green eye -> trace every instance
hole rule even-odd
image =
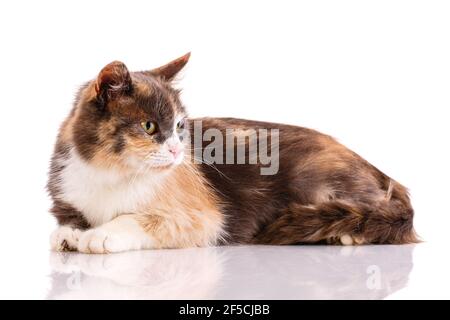
[[[154,134],[156,131],[156,123],[149,121],[144,121],[140,123],[145,132],[150,135]]]
[[[184,129],[185,125],[185,120],[183,119],[184,120],[180,120],[177,124],[177,129]]]

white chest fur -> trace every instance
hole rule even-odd
[[[162,178],[158,176],[142,175],[125,175],[114,169],[103,169],[95,167],[85,161],[73,150],[67,160],[63,160],[65,167],[61,173],[59,186],[61,191],[59,198],[75,207],[78,210],[82,212],[88,222],[95,227],[103,224],[113,219],[121,214],[136,213],[144,205],[149,203],[155,195],[156,187]]]

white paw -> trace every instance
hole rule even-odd
[[[340,237],[340,240],[341,244],[345,246],[358,245],[364,244],[365,242],[363,237],[350,236],[349,234],[344,234],[344,235]]]
[[[85,253],[94,253],[98,254],[107,253],[112,253],[125,251],[132,250],[138,250],[142,248],[141,242],[136,239],[136,238],[125,233],[115,233],[111,232],[106,229],[100,227],[100,228],[89,230],[83,233],[78,243],[78,251]]]
[[[70,227],[66,226],[61,226],[52,233],[50,237],[50,243],[52,251],[69,251],[77,249],[79,239],[82,232],[78,229],[74,229]]]
[[[348,246],[353,245],[353,239],[350,235],[346,234],[340,237],[340,241],[342,244],[343,245]]]

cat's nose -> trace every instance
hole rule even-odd
[[[175,157],[173,158],[177,158],[177,157],[181,152],[182,149],[181,144],[175,144],[173,145],[169,145],[168,148],[169,152]]]

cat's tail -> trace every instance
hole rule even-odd
[[[295,204],[290,207],[277,219],[261,231],[254,239],[254,243],[263,244],[277,244],[316,243],[325,242],[332,243],[341,241],[343,243],[342,239],[350,236],[354,243],[362,244],[367,243],[402,244],[419,242],[413,227],[413,211],[407,193],[396,195],[394,191],[390,198],[382,199],[370,205],[365,203],[340,200],[335,200],[315,205],[306,205]]]

